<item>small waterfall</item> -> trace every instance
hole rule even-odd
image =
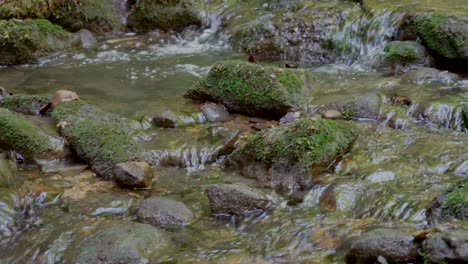
[[[438,103],[434,103],[427,108],[424,112],[423,116],[427,119],[434,124],[445,128],[449,128],[453,129],[457,131],[463,131],[463,110],[459,107],[448,104]]]
[[[396,13],[386,10],[372,14],[360,15],[345,22],[340,31],[335,34],[334,39],[336,46],[337,62],[349,65],[354,63],[357,59],[362,57],[371,56],[385,46],[386,43],[394,36],[398,26],[404,17],[405,13]]]

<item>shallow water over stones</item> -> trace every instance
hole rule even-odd
[[[138,206],[146,197],[163,196],[183,202],[195,214],[195,220],[183,229],[167,233],[173,246],[161,250],[161,255],[148,259],[150,263],[343,263],[341,242],[374,227],[408,226],[422,229],[426,224],[425,211],[432,199],[467,175],[468,146],[467,123],[463,116],[468,100],[468,84],[466,77],[448,82],[412,82],[408,78],[366,71],[345,65],[303,66],[315,74],[315,79],[297,95],[301,99],[303,111],[311,115],[320,114],[329,109],[341,111],[344,118],[357,123],[361,132],[352,149],[338,161],[334,169],[319,174],[312,189],[288,196],[278,195],[271,190],[263,190],[273,206],[259,216],[221,220],[211,215],[209,202],[204,190],[207,185],[239,182],[255,186],[257,182],[241,177],[237,172],[222,167],[222,161],[234,143],[261,128],[266,128],[278,122],[237,115],[230,121],[218,123],[197,120],[171,128],[154,127],[146,121],[162,112],[170,110],[180,117],[197,117],[201,106],[182,97],[194,82],[206,75],[215,61],[247,57],[215,42],[201,43],[197,37],[173,38],[148,34],[104,41],[90,50],[70,50],[46,59],[38,66],[20,66],[0,69],[0,84],[13,93],[40,94],[50,95],[57,89],[74,90],[84,100],[108,111],[122,115],[134,125],[135,137],[144,147],[154,168],[155,179],[150,189],[124,190],[112,182],[99,179],[78,161],[45,163],[40,167],[18,166],[20,187],[0,192],[0,259],[0,263],[74,263],[78,247],[97,230],[104,230],[116,224],[127,224],[135,220]],[[13,219],[26,208],[33,208],[35,214],[17,221],[19,232],[12,232]],[[45,196],[35,205],[22,204],[15,201]],[[47,120],[39,120],[42,127],[54,130]],[[466,223],[453,224],[466,228]],[[273,66],[285,63],[273,61]],[[361,49],[358,44],[352,49]]]

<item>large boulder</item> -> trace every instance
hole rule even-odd
[[[415,29],[419,37],[435,57],[436,61],[438,59],[455,62],[465,63],[465,71],[468,58],[468,16],[456,15],[448,15],[441,13],[423,13],[415,15],[413,19],[412,25]]]
[[[419,258],[418,249],[418,244],[415,242],[410,230],[390,229],[375,229],[361,235],[351,242],[351,246],[346,255],[346,263],[351,264],[363,264],[384,263],[376,261],[381,257],[389,263],[413,263]]]
[[[0,147],[17,151],[24,155],[28,159],[34,160],[39,159],[45,159],[59,153],[59,146],[52,141],[50,137],[43,133],[35,126],[28,121],[25,117],[20,114],[16,113],[4,108],[0,108]]]
[[[426,211],[426,216],[429,224],[436,225],[442,222],[453,220],[457,220],[468,221],[468,186],[465,181],[465,183],[450,189],[447,192],[437,196],[432,202],[430,206]]]
[[[247,142],[232,154],[229,158],[229,163],[233,166],[238,167],[243,176],[256,179],[270,187],[288,187],[301,188],[309,186],[313,176],[317,175],[330,167],[337,158],[347,152],[358,135],[358,128],[350,122],[329,120],[318,118],[309,118],[299,120],[258,133],[250,137]]]
[[[430,263],[438,264],[453,263],[468,263],[468,230],[449,230],[442,232],[433,234],[426,239],[422,245],[422,252],[424,252],[425,257],[430,260]]]
[[[265,195],[260,191],[245,185],[237,184],[213,184],[207,186],[205,190],[208,196],[213,213],[218,214],[230,214],[240,216],[247,214],[260,213],[268,208],[269,201]]]
[[[52,112],[52,116],[59,127],[61,127],[60,134],[67,139],[76,152],[77,155],[86,162],[91,165],[92,170],[97,173],[97,175],[106,179],[112,179],[114,167],[117,164],[129,161],[141,161],[141,154],[143,150],[141,146],[137,144],[127,132],[123,123],[119,118],[111,114],[107,113],[96,107],[79,100],[63,102],[56,107]]]
[[[116,264],[120,263],[135,264],[147,263],[151,260],[155,260],[162,250],[166,249],[170,244],[169,239],[164,232],[150,225],[138,223],[117,223],[112,226],[96,232],[86,239],[79,245],[76,259],[74,263],[84,264],[91,263],[101,263]]]
[[[181,31],[187,27],[192,25],[197,26],[201,26],[201,21],[198,17],[196,11],[193,9],[191,1],[177,0],[139,0],[132,8],[128,17],[128,27],[133,30],[142,32],[158,29],[165,31],[172,30],[177,31]]]
[[[204,101],[209,100],[219,102],[225,105],[229,110],[255,116],[281,117],[293,109],[299,107],[301,98],[307,97],[306,93],[308,81],[314,79],[308,71],[301,69],[289,69],[270,66],[263,66],[259,64],[239,61],[224,61],[213,65],[207,77],[202,80],[186,93],[186,97],[196,100]]]
[[[8,96],[4,98],[4,99],[0,101],[0,107],[9,109],[9,110],[27,115],[38,115],[41,108],[48,104],[50,102],[51,98],[47,96],[37,95],[11,95],[13,96]]]
[[[145,199],[140,206],[137,213],[137,218],[139,222],[150,224],[154,226],[159,227],[170,230],[174,230],[179,229],[189,224],[194,219],[194,215],[192,211],[188,208],[181,202],[166,198],[162,197],[152,197],[154,198]]]
[[[47,19],[73,32],[78,31],[83,28],[96,32],[109,31],[121,28],[122,24],[121,17],[124,14],[119,14],[118,2],[114,0],[100,0],[78,1],[74,0],[34,1],[34,4],[30,1],[4,0],[0,8],[0,19],[9,19],[13,18],[26,19]]]
[[[20,20],[13,19],[9,20],[0,20],[0,65],[9,65],[31,63],[37,63],[38,59],[52,52],[57,51],[72,46],[74,39],[72,35],[57,25],[53,24],[47,20],[43,19],[31,20]]]
[[[413,69],[424,67],[428,67],[433,66],[434,63],[432,58],[427,52],[424,46],[416,42],[410,41],[395,41],[389,43],[385,46],[383,54],[377,56],[376,60],[373,64],[372,67],[382,71],[387,71],[395,73],[407,72]]]

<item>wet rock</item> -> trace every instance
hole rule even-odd
[[[420,85],[425,84],[453,84],[461,78],[456,74],[445,71],[441,71],[433,68],[422,68],[420,69],[414,70],[404,74],[401,78],[403,82],[415,83]]]
[[[52,112],[52,116],[55,121],[60,127],[60,134],[65,137],[70,144],[74,149],[79,157],[87,163],[91,165],[91,169],[100,177],[107,179],[112,179],[114,166],[119,163],[131,161],[141,161],[142,147],[133,141],[132,137],[126,132],[126,128],[121,119],[111,114],[105,112],[94,106],[81,101],[75,100],[76,101],[63,102],[56,108]]]
[[[252,188],[248,186],[239,184],[213,184],[207,186],[205,190],[208,196],[213,213],[218,214],[231,214],[239,216],[251,213],[258,213],[267,209],[269,202],[266,196],[258,190]]]
[[[149,164],[145,162],[127,162],[123,163],[115,164],[114,171],[114,179],[119,183],[125,186],[134,187],[145,188],[150,186],[153,178],[153,172]]]
[[[466,126],[462,117],[463,113],[462,107],[457,104],[449,104],[436,102],[432,102],[423,112],[422,116],[433,124],[439,127],[450,128],[458,131],[462,131]]]
[[[1,188],[5,188],[12,187],[13,183],[16,178],[17,168],[16,161],[9,152],[0,152],[0,186]]]
[[[310,118],[299,120],[258,133],[250,137],[245,144],[235,151],[229,158],[229,165],[238,168],[244,177],[256,179],[268,186],[274,188],[307,187],[310,183],[313,176],[322,172],[331,166],[334,160],[346,152],[351,146],[358,134],[358,129],[354,124],[343,121],[336,121],[317,118]]]
[[[396,73],[400,73],[407,72],[413,69],[424,67],[429,67],[434,65],[433,59],[427,52],[424,46],[412,41],[395,41],[387,44],[384,49],[384,53],[377,57],[376,61],[373,63],[372,67],[382,71],[390,71]]]
[[[468,230],[450,230],[439,233],[431,234],[423,243],[422,247],[422,251],[427,259],[430,260],[430,263],[438,264],[451,263],[468,263]]]
[[[290,123],[300,118],[301,114],[302,113],[295,111],[297,112],[290,112],[288,113],[279,120],[279,124],[283,124]]]
[[[10,20],[0,20],[0,65],[10,65],[32,63],[37,63],[38,59],[52,52],[57,51],[72,46],[73,42],[72,35],[59,26],[55,25],[44,19],[30,20],[20,20],[12,19]]]
[[[1,86],[0,87],[0,104],[1,102],[4,98],[8,96],[8,94],[5,88]]]
[[[150,259],[157,258],[161,251],[167,248],[170,244],[169,239],[164,232],[150,225],[138,223],[117,223],[112,226],[96,232],[82,242],[79,247],[75,263],[85,264],[86,263],[126,263],[133,264],[148,263]]]
[[[165,111],[161,113],[151,118],[151,119],[153,123],[156,127],[169,128],[173,128],[181,126],[185,126],[203,122],[205,118],[205,116],[201,114],[199,114],[203,116],[196,115],[192,116],[180,115],[178,115],[171,111]]]
[[[346,255],[346,263],[350,264],[357,263],[363,264],[368,263],[375,263],[380,256],[390,263],[414,263],[419,256],[418,251],[418,246],[416,242],[414,242],[411,232],[405,230],[393,229],[375,229],[365,233],[351,242],[351,247]]]
[[[173,200],[168,198],[160,197],[152,197],[154,198],[145,199],[140,206],[137,213],[137,218],[139,222],[150,224],[154,226],[159,227],[170,230],[174,230],[182,228],[192,222],[194,218],[194,213],[181,202]]]
[[[86,29],[82,29],[75,33],[76,38],[78,38],[79,42],[81,47],[87,49],[93,47],[95,44],[96,46],[97,41],[93,33]]]
[[[468,62],[468,49],[465,47],[468,40],[468,17],[461,15],[447,15],[440,12],[436,13],[422,13],[414,16],[411,25],[416,30],[418,37],[422,40],[424,45],[434,54],[434,57],[439,64],[443,64],[444,67],[448,67],[460,70],[464,67],[467,70],[466,66]]]
[[[299,105],[297,93],[301,93],[307,87],[304,79],[309,78],[313,79],[310,72],[300,69],[288,69],[266,66],[247,62],[237,61],[224,61],[213,65],[207,77],[197,84],[184,95],[187,97],[195,100],[208,101],[214,101],[219,102],[226,106],[230,111],[243,113],[248,115],[257,116],[263,116],[279,118],[287,113]]]
[[[50,138],[29,122],[25,117],[20,114],[16,113],[4,108],[0,108],[0,145],[4,148],[15,150],[21,153],[28,159],[45,159],[52,156],[58,152],[58,146],[54,145]]]
[[[318,2],[306,2],[296,3],[289,1],[277,1],[265,7],[260,5],[253,10],[243,10],[242,17],[249,17],[249,23],[245,23],[245,19],[238,22],[235,17],[226,23],[228,27],[233,25],[231,41],[234,48],[261,58],[301,61],[309,63],[330,62],[335,59],[334,49],[339,45],[334,37],[336,33],[340,30],[340,26],[345,19],[361,12],[360,8],[355,4],[343,2],[335,5],[323,5]],[[257,12],[267,12],[268,16],[259,16]]]
[[[432,202],[430,206],[426,211],[427,220],[429,224],[434,225],[444,222],[454,220],[460,220],[464,221],[468,220],[468,186],[464,183],[454,187],[450,189],[445,193],[438,195]]]
[[[335,110],[327,110],[322,113],[322,117],[326,119],[343,119],[343,115],[339,111]]]
[[[166,1],[162,0],[153,1],[151,0],[143,0],[137,2],[132,8],[128,17],[128,27],[132,30],[142,32],[158,29],[165,31],[171,30],[180,32],[187,27],[192,25],[195,26],[201,26],[201,21],[198,17],[197,14],[193,8],[191,1],[177,0]]]
[[[226,122],[232,120],[233,118],[226,109],[221,106],[214,103],[208,102],[204,103],[201,107],[201,109],[205,117],[211,122]]]
[[[12,111],[20,113],[27,115],[38,115],[41,108],[48,104],[50,102],[51,98],[47,96],[37,95],[14,95],[6,97],[0,101],[0,107],[6,108]]]
[[[376,94],[367,94],[363,95],[358,95],[350,97],[348,96],[334,96],[333,102],[325,106],[325,109],[332,110],[336,110],[342,114],[343,118],[347,119],[362,118],[376,119],[379,117],[381,102],[382,100],[380,96]]]

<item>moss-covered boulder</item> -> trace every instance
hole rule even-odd
[[[8,96],[4,98],[4,99],[0,101],[0,107],[9,109],[9,110],[27,115],[38,115],[41,108],[48,104],[51,99],[51,97],[39,95],[11,95],[13,96]]]
[[[466,180],[465,183],[460,184],[460,185],[450,189],[446,192],[436,197],[432,202],[430,207],[426,211],[427,219],[429,223],[434,225],[438,224],[442,222],[453,220],[461,220],[465,221],[468,220],[468,185]]]
[[[34,160],[37,159],[44,159],[49,157],[57,151],[57,146],[52,142],[50,137],[45,134],[41,133],[39,129],[32,124],[20,114],[16,113],[4,108],[0,108],[0,148],[11,149],[17,151],[24,155],[28,159]]]
[[[139,0],[132,8],[128,17],[128,27],[133,30],[143,32],[158,29],[165,31],[172,30],[177,31],[181,31],[187,27],[192,25],[196,26],[200,26],[201,22],[192,6],[191,1],[177,0]]]
[[[270,187],[305,187],[309,185],[313,177],[329,168],[337,158],[347,152],[358,135],[358,128],[351,122],[327,120],[319,118],[309,118],[299,120],[261,132],[250,137],[245,144],[233,153],[229,158],[229,164],[240,169],[241,174],[246,177],[256,179]]]
[[[301,100],[307,97],[307,91],[309,83],[314,78],[310,72],[302,69],[291,69],[281,68],[277,66],[264,66],[253,63],[238,61],[224,61],[213,65],[207,77],[202,80],[186,93],[186,97],[196,100],[206,101],[207,100],[215,101],[223,104],[231,111],[256,116],[260,116],[275,117],[279,118],[292,110],[301,106]]]
[[[133,141],[132,137],[127,133],[123,124],[119,118],[115,116],[105,112],[94,106],[81,101],[77,101],[63,102],[56,108],[52,111],[52,116],[57,124],[61,127],[60,132],[69,142],[76,152],[78,156],[90,165],[92,169],[97,175],[106,179],[111,179],[113,176],[113,169],[116,164],[129,161],[141,161],[142,147]]]
[[[434,56],[436,63],[444,67],[454,68],[460,71],[462,66],[464,71],[468,70],[468,43],[468,16],[458,15],[448,15],[441,13],[421,13],[413,17],[412,27],[416,30],[417,34],[424,44]]]
[[[74,40],[73,36],[59,26],[53,24],[47,20],[42,19],[34,20],[0,20],[0,65],[9,65],[29,63],[36,63],[40,57],[45,56],[52,52],[60,50],[69,47],[73,44]]]
[[[383,54],[377,56],[376,60],[373,64],[372,67],[380,70],[393,72],[398,73],[403,72],[407,72],[413,69],[424,67],[429,67],[434,65],[433,59],[427,52],[424,46],[412,41],[395,41],[389,43],[385,46]]]
[[[67,0],[31,1],[4,0],[0,7],[0,19],[9,19],[13,18],[20,19],[47,19],[61,26],[66,29],[74,32],[84,28],[88,29],[94,32],[105,32],[121,28],[122,24],[116,0],[89,0],[85,1]]]

